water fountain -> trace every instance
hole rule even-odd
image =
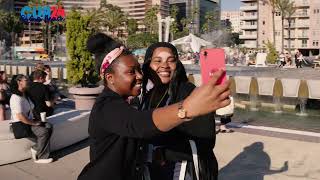
[[[249,92],[250,100],[250,111],[258,111],[259,109],[257,108],[258,104],[258,84],[256,76],[257,78],[256,74],[252,79],[250,85],[250,94]]]
[[[273,113],[277,114],[281,114],[282,113],[282,109],[281,104],[280,97],[274,96],[273,99],[274,109]]]
[[[307,99],[305,98],[299,98],[299,106],[300,112],[296,113],[296,115],[301,116],[308,116],[307,112],[306,114],[306,109]]]

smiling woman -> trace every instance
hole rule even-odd
[[[121,180],[137,180],[148,179],[144,162],[146,148],[144,143],[144,139],[148,139],[168,131],[173,128],[187,121],[187,117],[192,117],[206,114],[229,104],[228,97],[230,93],[228,90],[229,84],[218,86],[214,85],[223,72],[216,73],[208,85],[200,87],[193,93],[183,101],[161,108],[140,111],[130,106],[126,100],[129,96],[136,96],[140,94],[143,76],[138,62],[131,53],[122,45],[106,35],[99,33],[89,38],[87,45],[88,50],[94,54],[97,67],[103,80],[105,88],[96,101],[91,112],[89,122],[89,136],[91,140],[90,151],[90,161],[78,177],[79,180],[100,180],[104,179]],[[164,73],[164,79],[171,75],[170,71]],[[170,59],[167,53],[163,53],[161,57],[165,56]]]

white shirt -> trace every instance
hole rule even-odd
[[[14,94],[13,93],[10,99],[11,117],[11,122],[17,122],[21,121],[17,118],[17,114],[20,113],[21,113],[30,120],[34,119],[33,118],[32,110],[34,107],[34,105],[30,99],[25,98],[25,97]]]

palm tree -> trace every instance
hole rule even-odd
[[[289,10],[290,12],[294,10],[295,12],[295,7],[294,2],[292,2],[289,0],[277,0],[276,3],[277,8],[281,13],[282,32],[282,43],[281,48],[283,53],[284,51],[284,21],[287,16],[288,18],[288,14]],[[289,29],[289,35],[290,33],[290,27]],[[292,16],[293,12],[292,14],[289,16]],[[289,18],[290,20],[291,22],[291,18]]]
[[[11,53],[11,57],[16,58],[12,55],[15,53],[13,53],[15,45],[16,38],[16,34],[21,32],[23,29],[23,25],[21,22],[19,17],[13,12],[2,12],[3,15],[1,19],[0,20],[0,24],[6,32],[10,33],[11,37],[12,45],[13,47]]]
[[[170,6],[170,17],[171,17],[175,20],[171,23],[170,27],[171,39],[173,40],[176,34],[179,30],[178,25],[178,21],[177,16],[179,12],[179,7],[175,5],[174,4],[171,8]]]
[[[291,55],[291,25],[292,17],[296,11],[296,6],[295,8],[294,3],[291,3],[286,10],[286,15],[288,23],[289,30],[288,31],[288,46],[289,46],[288,50]]]
[[[126,23],[127,27],[127,30],[129,35],[134,34],[135,34],[138,29],[138,25],[137,20],[133,19],[128,19]]]
[[[91,28],[95,31],[102,31],[106,30],[103,28],[107,27],[108,29],[112,34],[112,36],[115,36],[114,32],[118,31],[118,35],[122,26],[123,27],[127,21],[126,17],[119,7],[108,4],[104,1],[101,1],[99,9],[95,10],[88,11],[88,13],[90,17],[90,24]]]
[[[271,6],[272,8],[272,18],[273,32],[273,41],[272,41],[275,45],[275,37],[276,39],[275,34],[275,15],[276,11],[277,3],[278,0],[267,0]]]
[[[144,21],[147,31],[151,33],[152,34],[156,34],[158,32],[158,28],[157,13],[159,12],[159,8],[160,7],[156,6],[151,8],[145,13],[145,17]]]

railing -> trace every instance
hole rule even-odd
[[[239,38],[242,39],[257,39],[257,34],[254,34],[250,35],[240,35]]]
[[[256,5],[252,5],[254,6],[241,6],[240,9],[242,11],[253,11],[258,10],[258,6]]]
[[[240,19],[243,20],[257,20],[258,18],[258,16],[256,15],[248,15],[244,16],[240,16]]]

